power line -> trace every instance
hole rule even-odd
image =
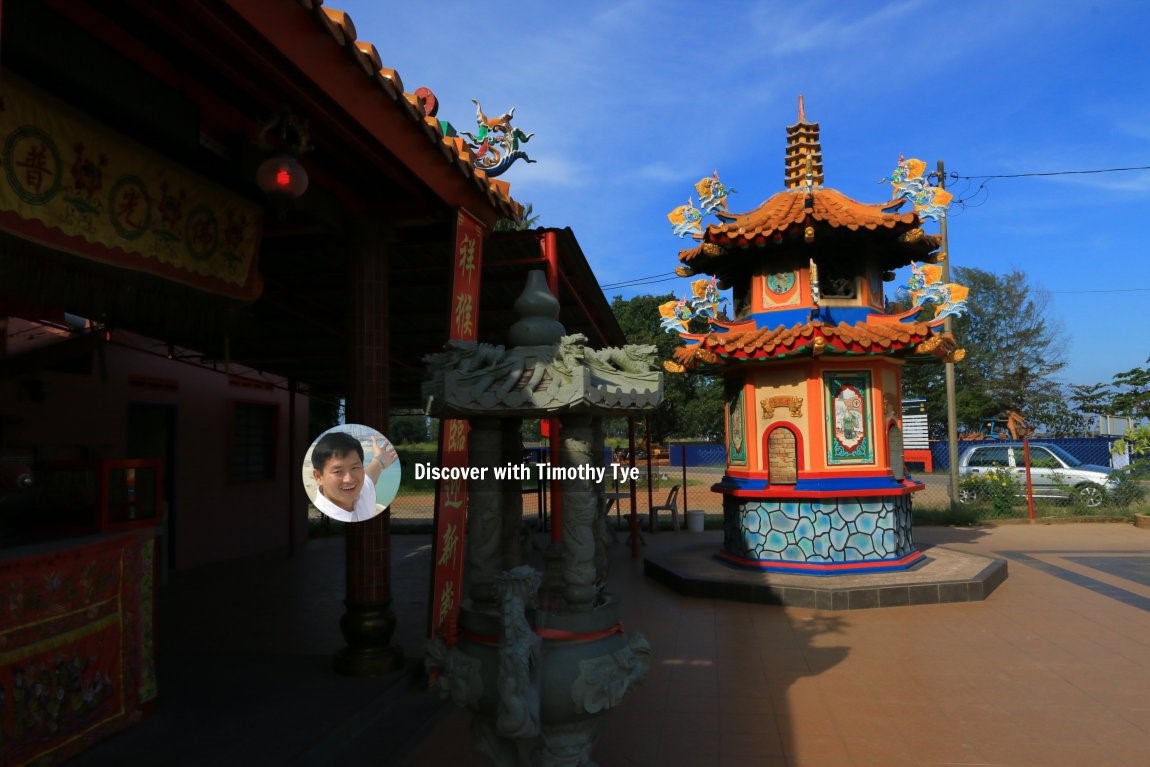
[[[955,172],[950,173],[949,177],[955,179],[973,180],[982,179],[1005,179],[1029,177],[1044,177],[1070,175],[1081,175],[1150,170],[1150,166],[1131,166],[1114,168],[1079,170],[1071,170],[1040,172],[1027,172],[1012,174],[981,174],[961,175]]]
[[[985,204],[985,200],[977,205],[969,202],[984,192],[989,196],[989,189],[986,185],[987,181],[995,179],[1010,179],[1032,177],[1050,177],[1072,175],[1083,175],[1150,170],[1150,166],[1131,166],[1112,168],[1014,173],[1016,174],[960,174],[954,171],[946,175],[951,179],[972,182],[982,180],[971,195],[955,195],[953,203],[964,207],[978,207]],[[614,283],[598,284],[601,290],[612,290],[660,283],[682,278],[672,272],[635,278]],[[1071,291],[1046,291],[1055,294],[1150,292],[1150,288],[1131,288],[1126,289],[1075,290]]]
[[[1150,166],[1130,166],[1123,167],[1077,170],[1043,171],[1024,172],[1011,174],[960,174],[952,171],[947,178],[967,181],[969,190],[969,182],[980,181],[973,193],[956,194],[952,202],[959,210],[984,205],[989,197],[988,181],[996,179],[1013,179],[1033,177],[1048,177],[1101,174],[1150,170]],[[985,193],[985,197],[980,203],[975,204],[971,201]]]
[[[1053,294],[1098,294],[1121,293],[1127,293],[1150,292],[1150,287],[1145,288],[1109,289],[1075,290],[1064,290],[1044,291]]]
[[[644,277],[640,277],[614,283],[600,284],[600,289],[607,290],[618,289],[628,287],[637,287],[650,284],[654,284],[673,280],[682,279],[677,275],[673,273],[663,273]]]

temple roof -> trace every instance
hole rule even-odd
[[[461,174],[479,189],[502,215],[509,218],[519,218],[523,207],[511,197],[508,182],[488,177],[484,171],[474,166],[474,153],[463,138],[445,136],[439,121],[429,113],[421,98],[405,91],[399,75],[395,70],[384,66],[376,48],[372,43],[358,39],[356,29],[349,14],[340,10],[322,5],[322,0],[296,0],[312,13],[317,25],[338,43],[371,83],[422,129],[428,140],[438,146],[447,162],[456,167]]]
[[[958,349],[953,335],[937,333],[928,323],[869,322],[850,325],[843,323],[831,325],[816,320],[788,327],[780,326],[773,329],[756,329],[739,332],[719,332],[683,337],[698,343],[675,349],[674,360],[685,369],[721,365],[739,361],[771,360],[826,355],[880,355],[945,357]]]
[[[903,213],[889,212],[890,203],[870,204],[858,202],[833,189],[827,188],[815,188],[809,191],[798,189],[781,192],[773,196],[755,210],[735,217],[732,222],[708,226],[704,241],[738,245],[762,244],[774,233],[783,232],[789,227],[811,221],[852,230],[883,228],[904,231],[917,225],[918,219],[913,211]]]
[[[941,236],[924,234],[914,210],[903,213],[893,212],[893,203],[870,204],[859,202],[834,189],[817,187],[812,189],[796,189],[779,192],[750,213],[722,215],[726,222],[707,226],[701,245],[679,252],[679,260],[694,273],[712,273],[718,262],[743,255],[749,247],[775,248],[790,246],[795,239],[800,242],[805,226],[816,226],[816,240],[820,229],[875,232],[870,238],[882,241],[889,251],[891,265],[904,265],[912,260],[922,260],[940,246]]]
[[[940,246],[941,236],[924,234],[919,216],[913,209],[903,213],[897,211],[905,201],[895,200],[874,204],[859,202],[834,189],[823,187],[823,167],[818,123],[807,122],[803,99],[799,96],[797,123],[788,127],[784,181],[785,190],[774,195],[752,211],[740,214],[714,210],[721,223],[706,226],[699,246],[679,252],[679,259],[686,267],[679,270],[681,276],[722,272],[737,259],[746,258],[748,249],[759,248],[780,253],[798,250],[805,257],[817,257],[818,244],[846,233],[860,233],[835,243],[836,257],[864,253],[883,268],[904,266],[914,260],[923,260]]]

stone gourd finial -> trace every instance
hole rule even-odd
[[[541,270],[530,270],[528,274],[524,290],[516,300],[513,307],[519,318],[509,329],[509,341],[512,346],[538,346],[556,344],[566,333],[565,328],[556,319],[559,313],[559,300],[549,291],[545,273]]]

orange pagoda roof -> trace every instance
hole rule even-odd
[[[700,246],[679,252],[679,260],[693,273],[711,273],[730,258],[744,256],[749,248],[789,248],[797,240],[801,242],[806,226],[815,227],[815,239],[838,230],[853,232],[869,231],[876,245],[886,247],[889,266],[902,266],[913,260],[924,260],[941,245],[941,236],[925,234],[915,211],[900,213],[893,211],[896,203],[867,204],[855,200],[834,189],[816,187],[785,190],[774,195],[755,210],[744,214],[722,214],[725,223],[709,225],[705,231]]]
[[[735,215],[719,209],[713,212],[721,221],[706,227],[699,246],[679,252],[680,276],[727,272],[752,249],[790,253],[801,247],[805,255],[813,255],[820,243],[837,240],[845,233],[863,233],[849,238],[849,249],[857,251],[868,249],[884,269],[903,266],[914,260],[924,260],[941,246],[941,237],[923,232],[918,214],[912,209],[904,213],[897,212],[905,201],[895,200],[874,204],[859,202],[834,189],[823,187],[824,175],[818,124],[806,121],[803,99],[799,96],[797,123],[787,127],[787,143],[784,174],[784,189],[750,212]]]
[[[938,334],[928,323],[869,322],[852,325],[842,323],[831,325],[817,320],[788,327],[780,326],[773,329],[755,329],[684,336],[690,345],[674,350],[674,360],[684,369],[693,369],[740,361],[776,360],[825,355],[893,355],[909,357],[946,357],[956,353],[957,345],[952,334]]]

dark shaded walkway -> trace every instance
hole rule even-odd
[[[613,548],[612,587],[623,598],[625,626],[645,634],[656,651],[650,677],[612,716],[594,756],[604,765],[690,766],[989,765],[996,767],[1142,767],[1150,744],[1150,613],[1143,608],[1150,592],[1143,576],[1150,531],[1114,524],[918,529],[919,540],[958,551],[1011,558],[1011,577],[984,602],[834,612],[744,604],[681,596],[642,575],[642,561],[631,561],[624,545]],[[330,673],[330,657],[341,645],[337,624],[342,608],[342,541],[315,540],[296,558],[241,563],[186,576],[162,590],[161,707],[156,717],[96,748],[77,765],[400,765],[426,767],[484,764],[471,748],[466,716],[416,688],[415,660],[421,655],[429,550],[427,536],[395,536],[393,550],[398,640],[412,660],[408,673],[377,680],[347,679]],[[718,533],[648,535],[647,552],[699,544]]]

